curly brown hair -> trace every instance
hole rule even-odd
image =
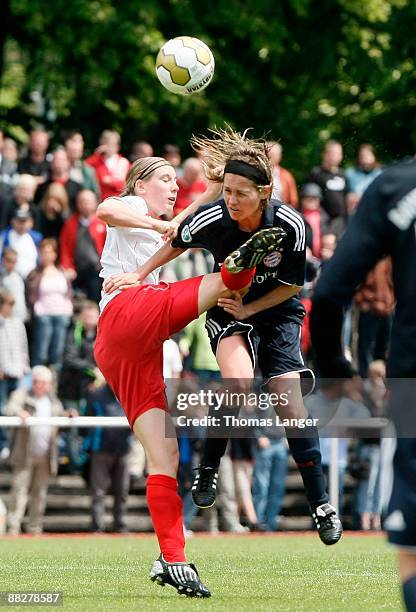
[[[215,170],[219,166],[224,166],[229,160],[236,160],[244,162],[257,168],[263,172],[267,177],[269,184],[272,184],[272,172],[269,160],[267,154],[267,141],[263,138],[257,139],[247,137],[250,127],[242,133],[236,131],[227,125],[225,129],[214,129],[208,130],[213,134],[213,138],[201,137],[193,135],[191,139],[191,145],[196,152],[200,155],[206,176],[210,180],[219,182],[223,180],[222,176],[219,177]]]

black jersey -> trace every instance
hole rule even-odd
[[[391,255],[393,263],[393,281],[397,302],[391,336],[391,345],[388,363],[388,374],[392,377],[416,377],[416,160],[411,160],[392,165],[383,171],[366,190],[354,215],[334,255],[323,271],[315,290],[314,303],[315,316],[319,318],[319,310],[332,303],[334,312],[338,311],[336,305],[348,304],[357,286],[363,281],[376,262],[386,255]],[[320,331],[315,331],[316,344],[320,345],[320,332],[326,336],[326,346],[320,346],[320,357],[325,361],[325,349],[328,357],[340,349],[334,346],[338,341],[337,330],[332,329],[332,333],[326,333],[321,324]],[[340,317],[336,316],[339,323]]]
[[[276,200],[271,200],[262,217],[259,229],[276,226],[282,227],[287,233],[285,240],[257,266],[256,274],[249,291],[243,301],[249,303],[263,296],[281,285],[303,285],[305,272],[305,225],[301,216],[289,206]],[[219,271],[221,264],[229,254],[243,244],[254,232],[249,233],[239,229],[237,222],[231,219],[223,198],[217,202],[202,206],[193,214],[186,218],[179,227],[177,236],[172,242],[172,246],[181,248],[198,247],[207,249],[212,253],[215,261],[214,271]],[[260,319],[301,322],[305,313],[303,306],[298,298],[294,296],[282,303],[256,314],[250,320]],[[224,313],[222,309],[212,309],[209,314],[214,314],[215,310],[220,310]]]
[[[327,212],[331,219],[335,217],[346,217],[346,205],[345,201],[346,189],[346,181],[344,172],[341,168],[337,172],[333,172],[322,167],[314,167],[311,171],[307,181],[316,183],[321,187],[323,196],[321,206]]]

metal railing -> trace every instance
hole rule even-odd
[[[329,491],[330,503],[338,509],[339,489],[338,458],[339,442],[339,438],[351,438],[357,435],[357,432],[369,431],[373,433],[380,432],[388,427],[390,422],[384,418],[369,418],[365,419],[344,419],[334,420],[326,425],[324,429],[332,431],[330,450],[329,481]],[[49,425],[63,428],[110,427],[130,427],[126,417],[44,417],[28,417],[26,418],[5,416],[0,418],[0,427],[29,427],[39,425]]]
[[[79,428],[92,427],[130,427],[127,418],[122,416],[118,417],[62,417],[28,417],[24,419],[17,416],[12,417],[8,416],[0,417],[0,427],[20,427],[42,425],[49,425],[61,428],[70,428],[75,427]]]

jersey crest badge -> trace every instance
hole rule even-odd
[[[263,260],[263,264],[267,267],[273,268],[277,267],[280,263],[282,259],[282,255],[280,252],[276,251],[267,255]]]
[[[192,241],[192,236],[188,225],[185,225],[182,230],[181,235],[183,242],[187,243]]]

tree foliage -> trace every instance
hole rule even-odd
[[[56,132],[65,127],[80,127],[92,148],[101,129],[110,127],[121,131],[126,146],[136,139],[148,139],[158,146],[165,142],[176,142],[186,149],[191,134],[227,122],[240,129],[251,126],[257,136],[267,132],[270,138],[281,140],[285,148],[285,162],[300,175],[318,161],[322,140],[333,136],[346,144],[347,154],[352,157],[358,144],[365,141],[374,143],[382,158],[387,159],[413,153],[416,144],[415,41],[413,32],[416,15],[416,4],[410,0],[290,0],[275,2],[268,0],[166,0],[162,3],[150,0],[3,0],[4,21],[2,86],[0,93],[0,123],[20,139],[36,123],[42,123]],[[216,76],[204,93],[188,97],[175,96],[164,90],[155,77],[154,62],[159,47],[166,39],[184,34],[200,37],[211,47],[216,59]]]

